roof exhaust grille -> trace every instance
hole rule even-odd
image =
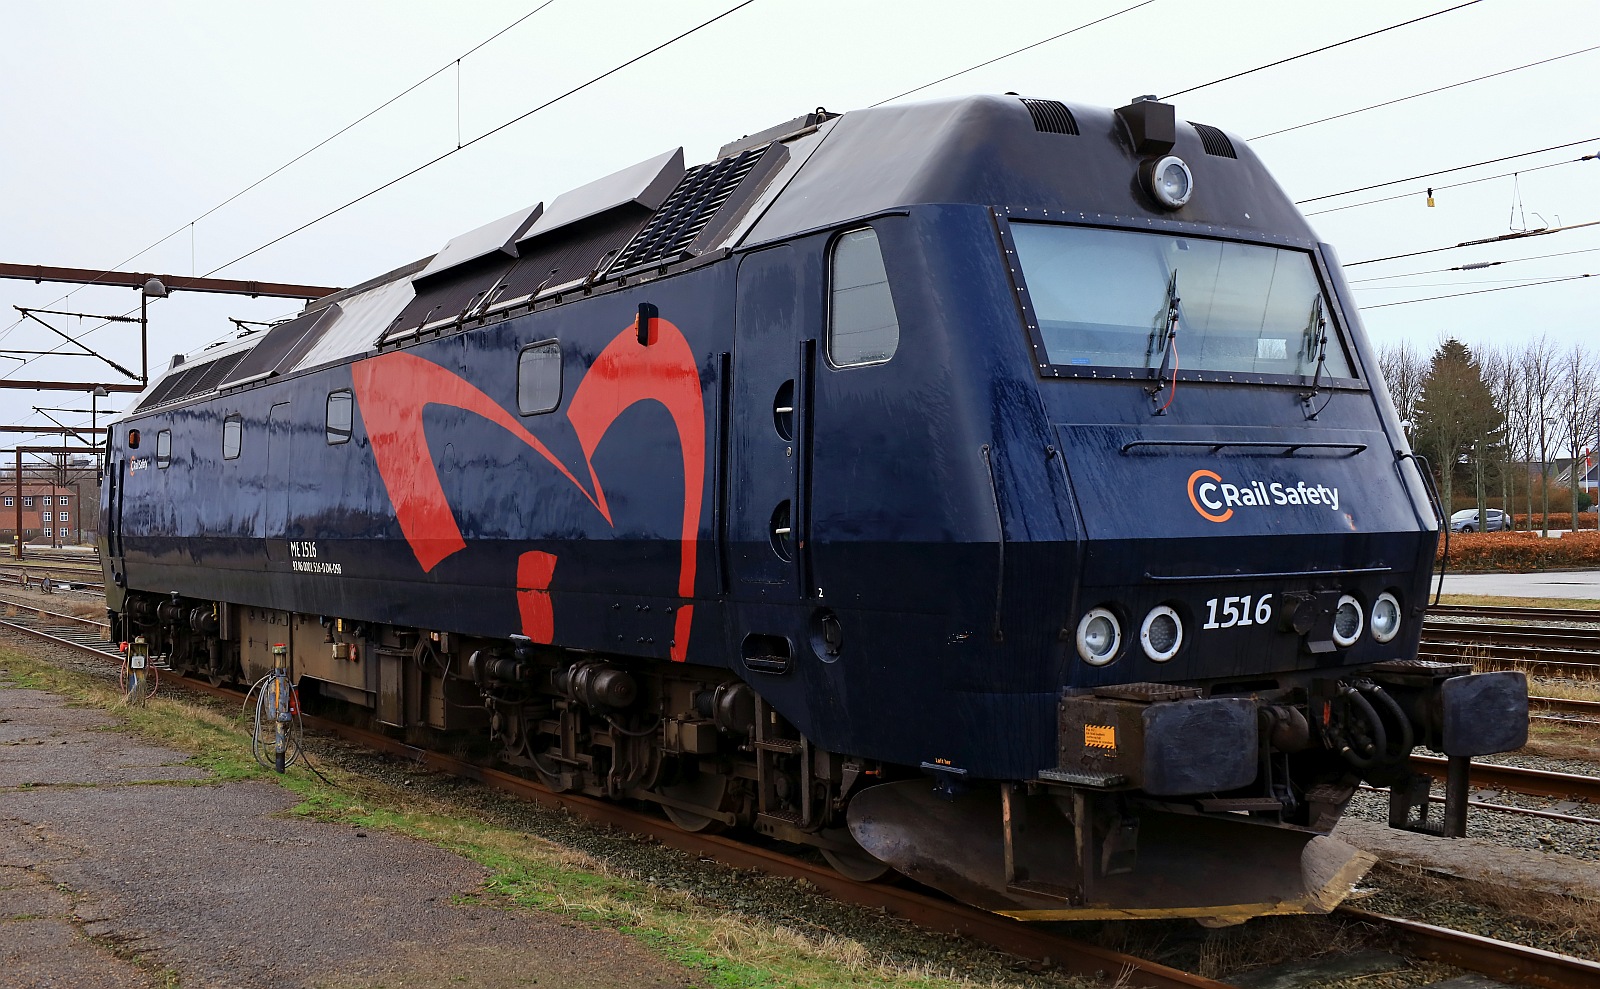
[[[671,263],[686,258],[696,238],[771,146],[767,145],[689,169],[648,222],[629,243],[609,268],[609,272],[620,273],[631,269]]]
[[[139,405],[139,411],[212,392],[220,381],[241,362],[250,351],[242,350],[228,354],[209,362],[193,364],[180,371],[168,375],[157,385],[148,398]]]
[[[1205,153],[1214,156],[1237,159],[1237,155],[1231,141],[1222,130],[1213,126],[1198,123],[1188,122],[1194,127],[1201,137]]]
[[[1076,136],[1080,134],[1079,126],[1069,108],[1060,101],[1027,99],[1021,99],[1029,111],[1037,131]]]

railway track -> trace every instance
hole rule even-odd
[[[1051,964],[1066,972],[1129,986],[1229,989],[1229,984],[1065,937],[1038,926],[1025,924],[898,885],[857,883],[826,867],[780,852],[713,835],[684,832],[663,819],[614,803],[572,794],[557,794],[525,778],[402,742],[386,735],[328,720],[308,717],[313,726],[358,744],[484,784],[547,806],[561,807],[592,822],[645,835],[687,853],[710,857],[724,865],[805,880],[843,901],[891,913],[927,929],[959,934],[1005,952]],[[1511,982],[1560,989],[1600,989],[1600,963],[1342,906],[1335,912],[1346,920],[1381,929],[1415,955]],[[43,640],[121,662],[117,645],[107,640],[108,625],[97,620],[49,612],[20,602],[0,600],[5,612],[0,625]],[[1600,779],[1502,766],[1474,764],[1473,786],[1600,802]],[[238,691],[183,677],[179,682],[186,688],[236,699]],[[1445,760],[1417,757],[1419,767],[1443,777]],[[1522,808],[1477,804],[1496,809],[1525,812]]]

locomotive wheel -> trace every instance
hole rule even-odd
[[[689,803],[719,811],[723,810],[729,787],[729,777],[718,773],[699,772],[685,779],[658,787],[659,793],[678,802]],[[682,830],[693,833],[718,833],[725,829],[723,822],[688,810],[661,804],[662,809],[670,821]]]
[[[838,833],[851,843],[852,848],[818,848],[824,859],[840,875],[857,882],[868,883],[880,881],[893,874],[893,868],[855,845],[847,830],[841,829]]]

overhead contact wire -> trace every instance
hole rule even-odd
[[[1599,140],[1600,136],[1586,139],[1576,140],[1531,151],[1489,159],[1473,163],[1410,176],[1403,178],[1372,184],[1332,193],[1295,201],[1296,206],[1328,199],[1381,188],[1403,183],[1502,162],[1590,143]]]
[[[682,40],[758,1],[744,0],[735,6],[568,90],[521,114],[506,121],[442,154],[411,169],[283,234],[207,272],[208,277],[275,245],[391,187],[476,144]]]
[[[552,4],[556,0],[545,1],[450,61],[302,152],[151,244],[99,274],[96,278],[117,270],[231,203],[333,141],[429,82]],[[96,284],[92,281],[83,284]]]
[[[1374,309],[1481,294],[1554,284],[1596,277],[1600,277],[1600,273],[1586,273],[1577,275],[1545,280],[1458,293],[1358,307],[1363,311]]]
[[[1450,84],[1333,115],[1268,132],[1248,138],[1251,142],[1355,115],[1375,109],[1391,106],[1414,99],[1447,91],[1453,89],[1583,54],[1600,50],[1600,46],[1589,47]]]
[[[1141,2],[1043,39],[1023,47],[950,74],[922,85],[868,105],[868,108],[874,108],[996,63],[1003,60],[1036,48],[1085,29],[1108,21],[1154,2],[1156,0],[1143,0]]]
[[[1572,164],[1595,160],[1597,155],[1591,154],[1574,159],[1520,169],[1515,171],[1427,188],[1429,193],[1462,187]],[[1420,190],[1414,190],[1405,193],[1333,207],[1303,214],[1308,217],[1404,199],[1418,196]]]
[[[1315,49],[1180,90],[1162,97],[1163,101],[1215,85],[1327,51],[1437,17],[1474,5],[1482,0],[1467,0],[1467,2],[1428,14],[1326,45]]]
[[[1495,237],[1463,242],[1457,244],[1354,262],[1345,263],[1345,268],[1441,252],[1469,247],[1485,246],[1525,239],[1531,237],[1555,234],[1600,225],[1600,221],[1590,221],[1583,223],[1507,234]]]

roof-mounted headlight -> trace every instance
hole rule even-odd
[[[1144,165],[1143,176],[1145,187],[1161,206],[1175,210],[1185,205],[1192,196],[1194,185],[1192,173],[1186,163],[1176,155],[1167,155]]]

